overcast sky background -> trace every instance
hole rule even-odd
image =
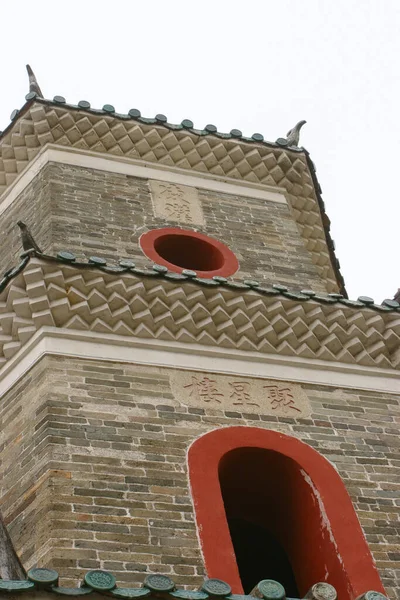
[[[400,271],[398,267],[400,196],[397,186],[400,154],[400,0],[249,0],[242,2],[235,0],[151,0],[77,1],[20,0],[17,4],[1,2],[0,10],[2,59],[1,63],[0,130],[7,126],[12,109],[22,107],[29,86],[24,64],[31,63],[46,99],[60,94],[73,104],[85,98],[97,109],[110,102],[121,113],[137,107],[147,118],[163,112],[173,124],[189,117],[199,129],[212,122],[224,133],[238,127],[247,136],[259,131],[270,142],[284,135],[299,119],[307,119],[300,138],[316,165],[338,258],[350,298],[368,294],[379,301],[392,297],[400,285]]]

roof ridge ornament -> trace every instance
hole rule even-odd
[[[277,138],[276,142],[279,146],[294,147],[299,147],[300,131],[302,127],[307,122],[304,120],[300,120],[294,127],[288,131],[286,138]]]
[[[35,75],[29,64],[27,64],[26,67],[28,73],[29,79],[29,92],[32,92],[37,94],[40,98],[44,98],[39,85],[38,83]]]
[[[17,224],[21,230],[21,238],[24,252],[28,252],[33,250],[35,252],[42,254],[42,252],[40,248],[34,239],[29,229],[25,223],[19,220]]]

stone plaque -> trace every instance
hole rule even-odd
[[[204,219],[197,189],[193,187],[154,180],[150,180],[150,186],[154,212],[155,216],[164,218],[171,221],[175,221],[181,223],[197,225],[204,225]]]
[[[203,372],[175,371],[171,373],[171,389],[176,399],[183,405],[190,406],[219,408],[219,409],[296,418],[309,416],[311,411],[308,397],[300,385],[296,384],[271,380],[222,375]]]

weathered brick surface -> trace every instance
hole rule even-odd
[[[0,274],[15,266],[19,261],[20,254],[23,250],[17,221],[21,220],[32,225],[32,229],[40,247],[44,251],[51,248],[52,240],[51,198],[49,174],[49,169],[44,169],[5,211],[0,218],[0,244],[1,249],[0,256]]]
[[[177,406],[170,389],[168,371],[159,368],[46,356],[1,400],[2,453],[2,507],[13,540],[26,565],[52,566],[60,571],[63,585],[74,585],[87,569],[100,567],[114,571],[120,583],[142,581],[147,572],[163,572],[171,575],[178,584],[197,586],[203,579],[203,568],[187,481],[186,454],[188,447],[196,437],[215,428],[241,424],[276,430],[298,437],[327,457],[337,468],[351,496],[388,593],[394,598],[399,593],[400,561],[400,447],[398,428],[400,413],[398,396],[303,385],[313,406],[310,418],[299,419],[225,411],[220,408],[188,408]]]
[[[49,163],[37,176],[17,201],[9,207],[1,217],[2,254],[0,261],[0,272],[16,264],[22,248],[16,221],[20,219],[30,225],[37,241],[44,251],[54,254],[63,249],[72,251],[81,257],[94,255],[115,261],[121,258],[131,258],[141,265],[151,263],[144,256],[138,243],[141,234],[149,229],[177,225],[174,221],[154,217],[148,181],[143,179],[70,166]],[[238,257],[241,267],[237,277],[284,284],[296,288],[308,287],[320,291],[325,291],[325,284],[319,277],[287,205],[272,202],[199,190],[199,195],[205,218],[205,226],[195,228],[226,243]]]

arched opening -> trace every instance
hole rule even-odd
[[[286,587],[287,596],[303,597],[316,582],[327,582],[334,586],[341,600],[353,600],[370,589],[385,593],[352,504],[338,473],[328,461],[311,447],[296,439],[280,433],[251,427],[232,427],[213,431],[196,440],[189,449],[188,460],[190,481],[199,533],[208,577],[223,579],[230,584],[234,593],[247,592],[262,579],[276,579]]]
[[[279,581],[285,588],[288,597],[298,597],[299,593],[293,568],[301,561],[299,554],[306,555],[307,551],[303,546],[311,543],[315,549],[315,537],[310,529],[310,520],[312,520],[312,507],[308,506],[310,499],[310,492],[301,475],[299,480],[295,463],[290,459],[270,450],[255,448],[241,448],[228,452],[221,460],[219,466],[219,478],[226,516],[242,584],[245,593],[249,593],[261,579],[273,579]]]
[[[183,268],[204,271],[212,271],[220,269],[224,263],[224,257],[218,248],[208,242],[191,235],[177,235],[172,234],[159,237],[154,243],[154,247],[160,256],[168,262]]]
[[[246,594],[250,593],[257,583],[264,579],[272,579],[281,583],[284,587],[288,597],[297,598],[299,594],[294,574],[288,557],[282,546],[270,531],[261,525],[255,523],[251,520],[232,517],[227,519],[243,589]]]

